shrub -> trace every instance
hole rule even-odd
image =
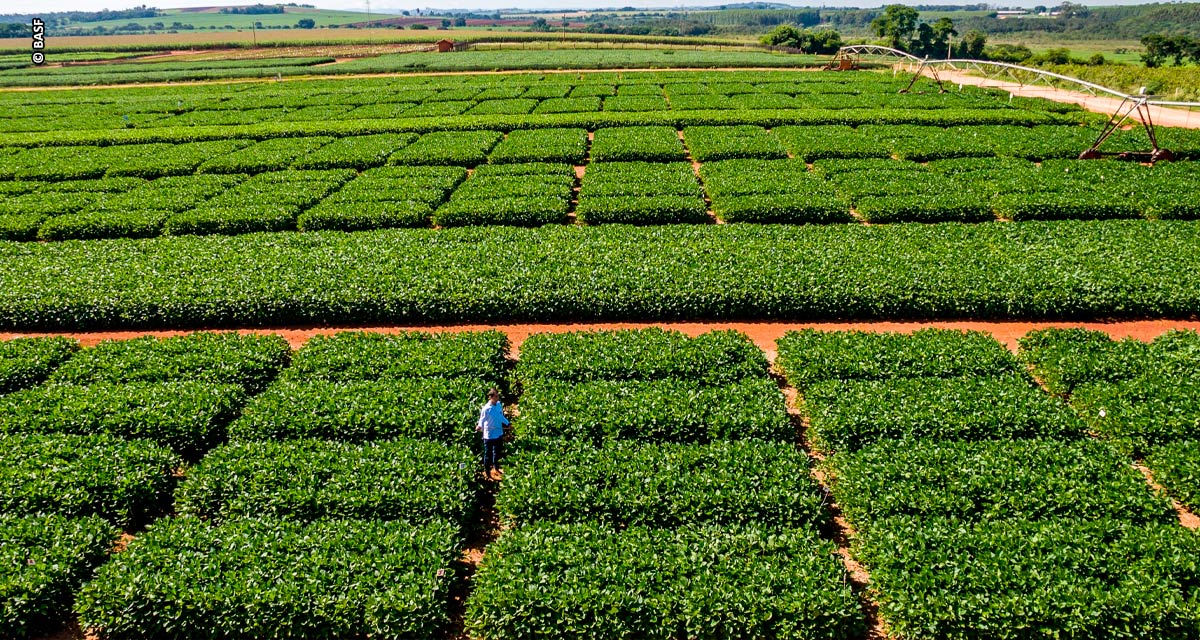
[[[776,364],[792,385],[802,389],[822,380],[844,380],[931,377],[987,376],[1021,372],[1022,368],[1013,355],[990,335],[984,332],[929,328],[918,330],[910,334],[854,331],[820,331],[813,329],[788,332],[778,340],[778,357]]]
[[[56,385],[19,391],[0,398],[0,433],[22,433],[96,435],[108,435],[126,439],[146,439],[169,448],[190,461],[225,439],[225,428],[245,399],[240,387],[196,382],[170,382],[165,383],[95,384],[90,386]]]
[[[766,378],[766,356],[743,334],[732,331],[711,331],[691,338],[679,331],[648,328],[636,330],[590,331],[555,334],[551,333],[533,334],[524,342],[516,372],[517,378],[526,384],[543,380],[582,382],[602,380],[652,380],[675,378],[711,385],[723,385],[748,378]]]
[[[75,354],[79,348],[79,343],[73,339],[62,337],[48,337],[44,338],[18,338],[0,342],[0,394],[34,386],[46,380],[52,372]]]
[[[454,575],[450,568],[457,554],[456,531],[450,524],[437,522],[418,527],[404,522],[329,520],[306,524],[256,518],[238,519],[216,527],[194,518],[170,518],[156,524],[100,569],[78,596],[75,606],[82,627],[112,640],[149,637],[183,639],[198,633],[229,639],[345,637],[413,638],[437,636],[449,623],[447,604]]]
[[[540,452],[522,452],[506,460],[505,489],[497,494],[497,511],[502,522],[510,526],[547,522],[594,524],[620,529],[632,526],[661,527],[688,527],[703,523],[736,524],[754,523],[785,528],[808,528],[828,522],[820,487],[807,475],[808,457],[789,443],[725,442],[706,445],[613,442],[596,449],[590,443],[547,448]]]
[[[865,631],[860,603],[851,590],[832,544],[804,531],[751,528],[732,530],[703,525],[676,531],[635,527],[616,533],[594,524],[536,526],[506,531],[489,549],[474,580],[474,590],[467,603],[466,626],[469,634],[501,640],[535,636],[548,639],[654,637],[776,637],[849,639]]]
[[[1171,523],[1177,518],[1168,500],[1147,490],[1144,478],[1107,444],[1089,440],[1066,443],[1052,440],[1023,440],[1012,442],[916,442],[884,441],[852,453],[840,453],[827,460],[826,469],[837,504],[855,529],[862,532],[874,522],[897,516],[910,516],[918,520],[949,518],[962,522],[1071,519],[1078,520],[1109,519],[1140,523]]]
[[[59,368],[52,377],[52,382],[81,385],[100,383],[169,382],[201,381],[211,383],[240,385],[252,394],[261,391],[289,361],[291,350],[285,339],[278,335],[241,335],[231,332],[199,332],[183,336],[160,338],[149,336],[126,340],[107,340],[90,349],[83,350],[64,367]]]
[[[72,518],[60,516],[18,516],[0,515],[0,611],[4,617],[0,621],[7,637],[17,640],[42,636],[56,630],[69,620],[72,603],[76,592],[96,567],[106,559],[118,533],[111,524],[98,517]]]
[[[209,453],[199,465],[191,469],[176,493],[178,513],[220,522],[249,517],[265,517],[307,522],[324,519],[403,520],[415,525],[433,520],[445,520],[464,530],[473,523],[478,507],[477,459],[467,449],[417,440],[400,439],[387,442],[356,444],[310,440],[236,443],[222,446]]]
[[[698,382],[668,379],[645,381],[598,381],[572,384],[541,382],[528,386],[522,396],[520,417],[514,423],[519,437],[581,440],[595,444],[616,440],[635,440],[643,442],[704,442],[741,439],[791,441],[795,435],[782,394],[771,380],[749,379],[709,388]]]
[[[107,436],[43,435],[0,435],[0,513],[15,515],[55,514],[65,516],[99,516],[124,529],[140,526],[159,514],[170,504],[170,495],[174,483],[173,472],[182,462],[170,451],[140,440],[124,441]]]
[[[485,397],[487,385],[471,379],[432,379],[390,380],[376,381],[332,382],[315,381],[278,383],[249,402],[242,414],[229,428],[230,436],[235,441],[311,438],[359,442],[405,437],[476,446],[479,438],[474,429],[480,406]]]
[[[814,386],[805,391],[804,405],[810,421],[809,438],[814,447],[823,452],[853,451],[885,439],[918,440],[1002,440],[1014,438],[1037,438],[1071,439],[1082,435],[1082,424],[1069,408],[1043,393],[1023,378],[1009,376],[994,378],[926,378],[854,381],[850,382],[832,381]]]

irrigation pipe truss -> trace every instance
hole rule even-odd
[[[894,48],[876,45],[850,45],[840,49],[827,68],[834,69],[854,69],[863,61],[884,63],[901,67],[914,74],[913,80],[903,92],[907,92],[925,71],[942,87],[939,71],[975,72],[990,80],[1011,80],[1022,86],[1044,83],[1049,89],[1055,89],[1054,81],[1073,85],[1091,96],[1105,95],[1122,100],[1105,128],[1090,148],[1081,154],[1080,158],[1098,158],[1106,155],[1099,150],[1100,145],[1128,120],[1136,114],[1136,119],[1145,129],[1152,146],[1151,152],[1124,152],[1116,155],[1125,158],[1153,161],[1174,159],[1172,152],[1159,148],[1149,107],[1200,107],[1200,102],[1190,102],[1162,100],[1143,92],[1133,95],[1080,79],[1044,70],[1009,63],[968,59],[924,59]]]

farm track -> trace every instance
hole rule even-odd
[[[1122,102],[1120,99],[1103,97],[1062,89],[994,80],[961,72],[939,71],[939,75],[946,83],[971,85],[980,87],[1001,89],[1017,96],[1049,99],[1058,102],[1077,104],[1089,111],[1109,115],[1116,113]],[[1194,129],[1200,128],[1200,113],[1181,109],[1150,106],[1150,115],[1156,125]]]
[[[1010,349],[1015,349],[1018,338],[1035,329],[1077,327],[1105,332],[1116,340],[1130,336],[1147,342],[1171,329],[1190,329],[1200,331],[1200,320],[1071,321],[1040,322],[1030,321],[975,321],[949,320],[940,321],[813,322],[771,321],[749,322],[714,322],[692,321],[682,322],[541,323],[430,325],[392,325],[288,326],[232,329],[243,334],[277,334],[283,336],[293,348],[298,348],[315,336],[326,335],[348,330],[393,333],[416,330],[437,333],[487,330],[492,329],[504,332],[513,344],[513,357],[518,356],[520,347],[524,340],[534,333],[560,333],[576,331],[626,329],[657,327],[677,330],[692,336],[712,330],[733,330],[745,333],[773,360],[776,354],[775,341],[788,331],[809,328],[828,331],[911,332],[925,328],[939,328],[982,331],[990,334]],[[79,340],[83,346],[92,346],[104,340],[121,340],[147,336],[165,337],[183,335],[204,329],[194,328],[185,330],[158,330],[31,332],[0,332],[0,340],[36,336],[68,336]]]

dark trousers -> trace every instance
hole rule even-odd
[[[502,454],[502,437],[495,439],[483,439],[483,463],[485,470],[500,469],[499,460]]]

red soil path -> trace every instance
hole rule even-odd
[[[659,327],[678,330],[691,336],[712,330],[732,329],[745,333],[773,360],[776,340],[788,331],[810,328],[827,331],[854,330],[874,332],[910,332],[925,328],[944,328],[987,332],[1014,351],[1018,340],[1031,330],[1052,327],[1078,327],[1103,331],[1117,340],[1128,337],[1149,341],[1172,329],[1190,329],[1200,331],[1200,320],[1135,320],[1129,321],[1094,322],[969,321],[803,322],[775,321],[753,322],[651,322],[415,325],[316,327],[292,327],[237,329],[240,334],[277,334],[285,337],[294,349],[300,347],[312,337],[350,330],[395,333],[403,331],[454,332],[494,329],[505,332],[513,343],[515,356],[526,337],[536,333],[557,333],[586,330],[603,330]],[[17,337],[61,335],[77,338],[84,346],[92,346],[104,340],[130,339],[149,335],[164,337],[188,334],[190,330],[163,330],[159,331],[113,331],[0,333],[0,341]]]

